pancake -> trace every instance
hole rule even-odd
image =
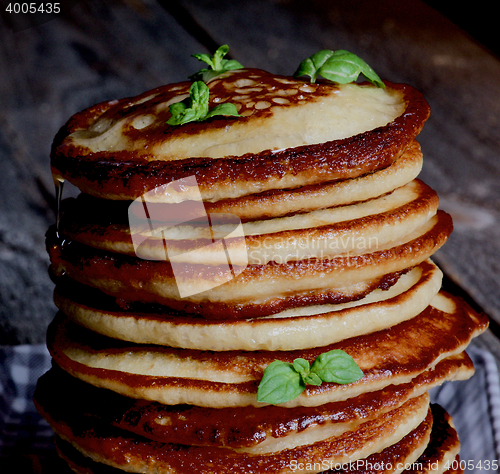
[[[53,299],[57,307],[73,321],[95,332],[115,338],[142,344],[156,344],[191,349],[221,351],[232,350],[295,350],[328,345],[346,338],[371,333],[397,324],[418,314],[426,308],[441,286],[442,272],[430,261],[426,261],[402,276],[388,289],[376,289],[358,301],[335,305],[316,305],[290,309],[269,317],[230,321],[209,321],[191,318],[187,315],[143,305],[141,308],[133,307],[124,312],[113,299],[93,289],[81,285],[57,284]]]
[[[232,199],[226,199],[213,202],[203,201],[206,212],[213,213],[227,213],[237,216],[243,221],[285,216],[294,213],[345,205],[364,201],[381,196],[398,188],[405,185],[417,177],[422,168],[423,158],[420,145],[414,140],[396,161],[386,168],[355,178],[289,189],[277,189]],[[76,199],[76,211],[80,218],[91,209],[91,215],[85,215],[86,221],[93,226],[101,222],[108,223],[111,215],[115,221],[117,216],[122,216],[121,222],[128,218],[128,210],[132,201],[116,201],[96,198],[81,192]],[[147,203],[148,208],[156,215],[156,206],[165,207],[165,203]]]
[[[368,392],[346,401],[327,404],[317,407],[297,407],[292,410],[277,406],[210,409],[187,405],[170,406],[148,401],[131,399],[107,390],[94,387],[70,376],[55,366],[38,381],[34,398],[37,405],[50,413],[57,409],[66,411],[60,417],[67,418],[72,412],[89,419],[89,423],[98,423],[112,426],[154,441],[200,446],[217,446],[257,453],[273,451],[297,446],[307,438],[307,444],[352,430],[361,423],[370,420],[401,406],[409,400],[446,381],[467,379],[474,373],[473,364],[465,352],[440,361],[433,369],[424,372],[406,384],[391,385],[380,391]],[[58,391],[52,390],[57,385]]]
[[[274,359],[289,362],[302,357],[311,363],[319,354],[335,349],[343,350],[352,357],[364,373],[362,380],[346,385],[324,383],[320,386],[308,386],[300,396],[283,406],[318,406],[326,403],[345,400],[369,391],[379,390],[391,384],[407,383],[416,376],[434,366],[440,361],[463,351],[471,339],[486,329],[488,321],[485,315],[477,314],[460,299],[440,293],[423,312],[408,321],[368,335],[355,337],[327,346],[295,351],[237,351],[213,352],[144,345],[134,345],[95,334],[66,320],[61,316],[55,318],[48,331],[48,348],[57,364],[72,375],[98,387],[107,388],[127,396],[155,401],[172,405],[184,403],[207,407],[264,406],[256,400],[256,391],[264,370]]]
[[[194,469],[201,473],[242,473],[263,472],[288,473],[293,467],[293,462],[299,460],[316,466],[301,472],[320,472],[325,463],[340,464],[361,459],[395,444],[423,423],[426,427],[413,436],[420,438],[419,446],[422,452],[427,444],[432,426],[432,417],[429,406],[429,396],[425,394],[419,397],[409,400],[406,404],[371,421],[361,424],[352,431],[312,444],[265,454],[250,454],[223,448],[189,446],[174,444],[152,442],[108,426],[95,423],[88,424],[77,415],[70,418],[59,419],[57,412],[51,413],[41,411],[58,436],[68,441],[82,453],[96,461],[132,472],[153,473],[161,472],[176,473],[184,473]]]
[[[172,210],[161,213],[161,209],[154,211],[148,206],[148,221],[134,219],[130,222],[103,224],[96,223],[94,207],[82,210],[82,206],[67,206],[59,226],[60,238],[76,241],[92,247],[133,256],[137,255],[146,260],[169,260],[173,254],[176,262],[198,263],[202,261],[207,265],[220,265],[227,262],[226,252],[214,251],[213,241],[223,239],[230,254],[232,265],[262,265],[273,261],[279,263],[312,258],[327,258],[345,254],[358,255],[403,238],[422,226],[437,212],[438,200],[436,193],[422,182],[415,180],[383,197],[356,204],[312,211],[279,218],[246,222],[241,225],[241,233],[245,240],[246,247],[240,261],[235,260],[241,245],[240,238],[230,238],[240,220],[228,219],[230,223],[224,224],[224,216],[214,213],[210,214],[211,227],[206,220],[197,224],[170,223]],[[218,216],[222,224],[213,224]],[[136,242],[146,239],[138,248]],[[139,205],[144,212],[143,203]]]
[[[441,474],[445,472],[449,474],[456,472],[453,468],[459,462],[453,462],[460,448],[460,444],[450,416],[441,406],[434,403],[431,407],[433,418],[432,430],[429,442],[424,452],[418,459],[403,461],[399,455],[401,448],[397,445],[369,457],[346,466],[347,468],[326,471],[322,474],[348,474],[383,473],[426,474]]]
[[[420,447],[418,436],[413,436],[413,432],[394,445],[385,449],[380,453],[373,454],[366,458],[340,466],[336,469],[329,469],[322,474],[364,474],[373,473],[375,468],[377,473],[381,474],[385,473],[389,474],[402,472],[399,468],[408,468],[402,471],[406,474],[441,473],[452,474],[464,471],[459,469],[454,471],[453,467],[459,467],[459,457],[450,462],[443,459],[450,456],[451,452],[456,451],[459,446],[457,434],[452,425],[449,415],[438,405],[431,406],[433,416],[432,429],[429,442],[424,452],[419,458],[415,460],[415,455]],[[95,462],[81,454],[67,442],[57,438],[56,443],[59,455],[68,462],[72,469],[79,474],[119,474],[123,471]],[[426,425],[421,425],[417,430],[424,430]]]
[[[458,457],[460,446],[460,442],[451,417],[440,405],[432,404],[433,420],[433,429],[428,447],[418,461],[413,465],[411,469],[407,469],[408,474],[439,474],[450,471],[459,472],[464,472],[460,468],[460,463]]]
[[[275,189],[232,199],[223,199],[213,202],[205,201],[204,205],[207,212],[216,213],[229,213],[237,216],[244,221],[262,218],[279,217],[294,213],[345,205],[368,200],[380,196],[406,184],[415,179],[421,170],[423,159],[419,144],[414,140],[408,146],[400,157],[387,167],[364,175],[359,177],[289,189]],[[148,208],[153,208],[165,204],[148,203]]]
[[[216,104],[214,100],[233,102],[239,106],[242,117],[222,117],[177,127],[166,124],[170,116],[168,106],[185,98],[191,83],[183,83],[160,87],[136,97],[101,103],[73,116],[56,136],[51,153],[52,172],[56,180],[68,180],[87,194],[108,199],[132,200],[173,180],[195,176],[203,201],[213,201],[244,196],[274,189],[285,189],[356,177],[387,167],[397,159],[420,131],[429,114],[429,107],[419,92],[409,86],[386,83],[385,90],[369,85],[351,84],[340,86],[325,83],[309,84],[296,79],[272,75],[263,71],[243,69],[226,73],[209,83],[211,108]],[[168,202],[176,197],[158,191],[151,199],[160,202]]]
[[[266,265],[249,265],[235,277],[224,267],[176,263],[175,276],[171,262],[149,261],[95,249],[72,241],[61,242],[49,234],[48,247],[51,259],[51,270],[57,275],[64,274],[81,283],[99,288],[103,292],[125,300],[158,303],[174,309],[196,314],[206,318],[219,319],[222,313],[226,319],[238,319],[270,314],[290,307],[302,305],[309,296],[308,292],[327,289],[331,296],[324,295],[323,303],[335,303],[358,299],[374,288],[374,280],[381,279],[388,274],[403,271],[422,262],[431,256],[447,239],[452,227],[451,217],[443,211],[439,212],[418,229],[399,241],[380,246],[376,250],[360,255],[349,255],[326,259],[311,259],[278,264],[273,262]],[[267,305],[270,310],[259,311],[258,305]],[[182,299],[179,288],[183,288],[185,292]]]

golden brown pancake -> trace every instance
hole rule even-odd
[[[370,333],[392,326],[415,316],[426,308],[441,286],[442,272],[430,261],[426,261],[402,276],[390,288],[374,290],[358,301],[334,305],[315,305],[289,309],[269,317],[230,321],[209,321],[187,317],[184,314],[144,305],[140,308],[136,306],[125,311],[116,304],[114,299],[88,287],[77,285],[61,284],[56,287],[54,300],[59,309],[73,321],[100,334],[137,343],[155,344],[192,349],[221,351],[226,350],[294,350],[327,345],[346,338]]]
[[[157,442],[204,446],[229,447],[233,449],[252,448],[252,452],[270,450],[279,442],[282,448],[295,445],[306,437],[309,443],[330,437],[329,433],[339,433],[351,430],[358,425],[397,408],[409,400],[446,381],[467,379],[474,373],[473,364],[465,352],[440,361],[434,368],[424,372],[406,384],[391,385],[380,391],[368,392],[346,401],[327,404],[317,407],[298,407],[291,409],[275,406],[226,408],[212,409],[186,405],[167,406],[159,403],[132,399],[117,394],[111,391],[94,387],[70,376],[55,366],[39,380],[35,395],[36,403],[50,413],[56,409],[68,411],[64,418],[73,413],[78,413],[93,422],[113,426]],[[58,391],[52,390],[57,385]]]
[[[435,366],[439,361],[463,351],[471,339],[486,329],[488,322],[486,316],[477,314],[460,299],[440,293],[426,310],[410,320],[372,334],[352,338],[327,346],[295,351],[233,351],[219,352],[201,351],[146,345],[137,345],[100,336],[70,322],[60,316],[52,323],[48,333],[48,347],[57,364],[72,375],[96,386],[110,389],[127,396],[155,401],[167,404],[188,404],[210,407],[241,406],[263,406],[256,399],[257,387],[265,368],[276,359],[289,362],[300,357],[312,363],[319,354],[335,349],[341,349],[351,355],[364,373],[362,380],[346,385],[324,383],[320,386],[308,386],[300,396],[284,405],[289,406],[317,406],[330,402],[346,400],[365,392],[379,390],[391,384],[406,383],[419,374]]]
[[[239,217],[243,222],[274,217],[278,217],[337,206],[343,206],[365,201],[381,196],[409,183],[416,178],[421,169],[423,160],[419,144],[415,141],[408,146],[403,155],[387,168],[356,178],[285,190],[272,190],[234,199],[221,200],[216,202],[203,202],[206,212],[211,213],[227,213]],[[81,192],[76,199],[65,199],[62,203],[63,216],[60,223],[61,229],[70,236],[88,232],[91,226],[109,226],[108,232],[121,231],[113,227],[127,222],[129,207],[132,201],[114,201],[96,198]],[[168,205],[161,203],[148,203],[147,206],[153,214],[159,214],[158,208],[163,209]],[[135,208],[131,208],[132,215],[137,216]],[[188,220],[194,216],[189,214],[184,216]],[[75,222],[75,213],[79,221]],[[94,234],[93,239],[100,238]]]
[[[450,474],[453,472],[464,472],[460,467],[460,462],[458,456],[460,445],[459,439],[454,427],[451,416],[439,405],[433,404],[431,408],[433,413],[433,428],[429,444],[421,457],[411,467],[406,470],[407,474],[440,474],[444,472]]]
[[[98,104],[73,116],[56,136],[51,155],[52,170],[56,179],[67,179],[86,193],[102,198],[132,200],[149,191],[172,181],[195,175],[204,202],[238,197],[274,189],[285,189],[356,177],[387,167],[397,159],[420,131],[429,114],[429,108],[421,94],[409,86],[387,83],[385,90],[368,85],[309,84],[297,79],[272,75],[263,71],[245,69],[226,73],[209,83],[211,107],[225,100],[238,104],[242,117],[219,117],[178,127],[168,125],[169,105],[186,97],[190,82],[160,87],[136,97]],[[158,192],[152,199],[166,203],[172,197]]]
[[[427,223],[401,240],[387,244],[361,255],[349,255],[326,259],[314,259],[262,265],[250,265],[228,282],[226,268],[197,264],[177,264],[175,276],[170,262],[148,261],[128,256],[99,250],[71,241],[62,243],[49,235],[48,247],[51,258],[51,269],[57,275],[64,274],[84,284],[96,287],[106,293],[121,299],[162,304],[171,308],[197,314],[206,318],[219,319],[222,313],[226,319],[238,319],[272,314],[290,307],[304,305],[311,292],[323,292],[323,303],[335,303],[358,299],[377,287],[384,275],[403,271],[426,260],[447,240],[452,228],[451,216],[439,210]],[[184,299],[180,297],[178,285],[189,288],[190,292]],[[220,285],[204,291],[207,283]],[[266,309],[259,311],[258,305],[266,305]]]
[[[418,179],[383,196],[360,203],[324,209],[278,218],[245,222],[240,228],[246,244],[246,252],[241,261],[231,260],[234,265],[262,265],[271,262],[282,263],[297,260],[316,258],[328,258],[344,255],[359,255],[381,248],[398,241],[420,228],[437,212],[438,200],[436,193]],[[83,209],[74,202],[75,206],[68,206],[60,223],[59,232],[62,239],[73,240],[95,248],[135,256],[136,252],[132,239],[131,232],[141,239],[148,238],[140,247],[140,258],[155,260],[170,260],[170,255],[175,255],[177,262],[197,263],[201,261],[208,265],[220,265],[227,262],[226,253],[213,252],[213,239],[224,239],[229,252],[233,247],[237,257],[240,244],[240,238],[227,238],[234,229],[235,223],[204,225],[169,223],[165,214],[165,221],[152,223],[151,219],[129,226],[128,222],[118,223],[96,223],[94,208]],[[212,222],[218,214],[211,214]],[[150,231],[154,224],[154,232]]]
[[[278,217],[293,213],[302,212],[365,201],[380,196],[408,183],[417,177],[422,167],[423,157],[418,143],[414,141],[407,147],[402,155],[386,168],[371,172],[359,177],[289,189],[275,189],[232,199],[223,199],[213,202],[205,201],[204,205],[207,212],[214,213],[229,213],[240,217],[243,221],[263,218]],[[155,206],[164,206],[164,204],[148,203],[154,211]],[[121,203],[118,201],[108,201],[108,203]]]
[[[69,418],[60,419],[57,412],[46,413],[41,406],[42,413],[59,437],[68,441],[82,453],[99,462],[133,472],[154,473],[159,472],[184,473],[195,468],[198,473],[243,473],[262,472],[289,473],[293,468],[293,463],[299,460],[316,465],[301,472],[317,473],[323,470],[324,463],[343,463],[363,458],[380,451],[398,442],[424,422],[425,428],[413,435],[419,439],[420,454],[424,450],[429,438],[432,427],[432,417],[429,406],[429,396],[425,394],[410,400],[400,408],[384,414],[374,420],[361,424],[352,431],[318,442],[298,447],[265,454],[251,454],[224,448],[190,446],[175,444],[153,442],[96,422],[90,424],[76,415]]]
[[[333,470],[326,471],[322,474],[362,474],[375,472],[380,473],[397,473],[402,472],[406,474],[435,474],[461,472],[452,469],[459,463],[452,463],[460,447],[457,434],[453,426],[451,418],[441,406],[434,403],[431,407],[433,418],[432,430],[429,442],[425,450],[418,459],[402,461],[398,456],[401,448],[397,445],[372,455],[365,460],[361,460],[346,466],[346,469]]]
[[[372,473],[374,468],[379,474],[401,472],[400,467],[407,468],[402,472],[406,474],[441,473],[452,474],[461,472],[458,455],[452,462],[442,461],[459,447],[457,434],[452,425],[449,415],[438,405],[432,405],[432,429],[427,447],[419,458],[415,460],[415,446],[419,446],[419,439],[416,430],[394,445],[387,448],[380,453],[375,453],[366,458],[347,463],[343,466],[327,465],[323,467],[334,467],[334,469],[323,470],[322,474],[365,474]],[[60,456],[66,460],[75,472],[82,474],[118,474],[122,471],[103,464],[96,463],[89,458],[83,456],[67,442],[58,438],[56,443]],[[419,430],[424,430],[426,425],[420,425]],[[442,470],[449,466],[448,470]],[[454,465],[458,469],[453,469]]]

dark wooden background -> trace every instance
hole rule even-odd
[[[407,82],[423,91],[432,108],[432,115],[420,137],[426,162],[421,177],[440,193],[442,207],[454,216],[456,229],[449,241],[435,257],[449,279],[447,284],[487,312],[494,322],[492,329],[477,342],[500,355],[497,325],[500,321],[500,217],[500,64],[494,39],[485,26],[492,25],[495,13],[478,2],[464,10],[452,3],[451,17],[461,25],[461,29],[428,4],[414,0],[349,1],[289,0],[84,0],[61,3],[62,13],[50,22],[28,28],[24,21],[37,21],[36,17],[5,15],[6,0],[1,0],[0,54],[0,344],[39,343],[44,340],[46,326],[56,311],[51,301],[52,284],[47,275],[48,260],[44,246],[44,231],[54,220],[54,188],[49,170],[49,150],[54,134],[70,115],[99,101],[133,95],[164,83],[183,80],[200,66],[190,55],[199,52],[213,52],[218,45],[229,43],[231,56],[249,67],[258,67],[282,74],[292,74],[302,59],[321,49],[347,49],[364,58],[384,78],[397,82]]]
[[[489,349],[500,362],[500,162],[500,54],[495,2],[424,2],[416,0],[341,0],[61,0],[61,15],[41,25],[39,16],[5,14],[9,0],[0,1],[0,344],[44,343],[45,329],[56,311],[51,299],[53,286],[47,274],[48,261],[44,243],[45,230],[55,219],[54,188],[49,168],[50,142],[60,126],[74,113],[97,102],[132,95],[165,83],[183,80],[200,67],[190,54],[213,51],[221,44],[229,43],[231,56],[247,66],[266,69],[279,74],[292,74],[301,60],[320,49],[348,49],[365,59],[382,77],[397,82],[408,82],[424,92],[433,112],[420,138],[426,160],[421,177],[440,193],[442,207],[454,216],[456,230],[435,259],[446,273],[446,287],[463,296],[491,317],[493,328],[473,343]],[[13,472],[61,473],[65,470],[53,454],[41,459],[12,452]],[[66,195],[76,192],[66,188]]]

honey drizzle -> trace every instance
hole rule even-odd
[[[56,208],[56,235],[58,239],[60,238],[59,231],[60,226],[61,210],[61,204],[64,184],[65,180],[61,178],[53,178],[55,186]]]

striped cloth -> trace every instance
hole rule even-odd
[[[32,399],[37,379],[51,367],[51,360],[45,345],[0,346],[0,466],[2,456],[11,456],[18,452],[38,454],[52,448],[53,434],[47,423],[40,416],[34,406]]]
[[[468,381],[447,383],[431,391],[432,401],[441,404],[452,416],[462,443],[461,458],[468,467],[467,472],[477,473],[496,472],[500,453],[500,386],[498,369],[494,357],[487,351],[472,346],[467,350],[476,365],[476,375]],[[52,441],[53,434],[46,422],[40,417],[33,406],[32,398],[37,378],[50,368],[51,362],[50,357],[44,345],[20,345],[16,346],[0,347],[0,467],[4,458],[11,458],[20,453],[43,457],[53,451]]]
[[[500,472],[499,466],[500,452],[500,385],[498,368],[495,359],[491,353],[471,345],[467,351],[474,363],[476,372],[472,378],[466,381],[446,383],[441,386],[431,390],[432,401],[444,407],[453,418],[454,425],[458,432],[461,443],[460,457],[468,467],[467,472],[481,473],[488,472]]]

